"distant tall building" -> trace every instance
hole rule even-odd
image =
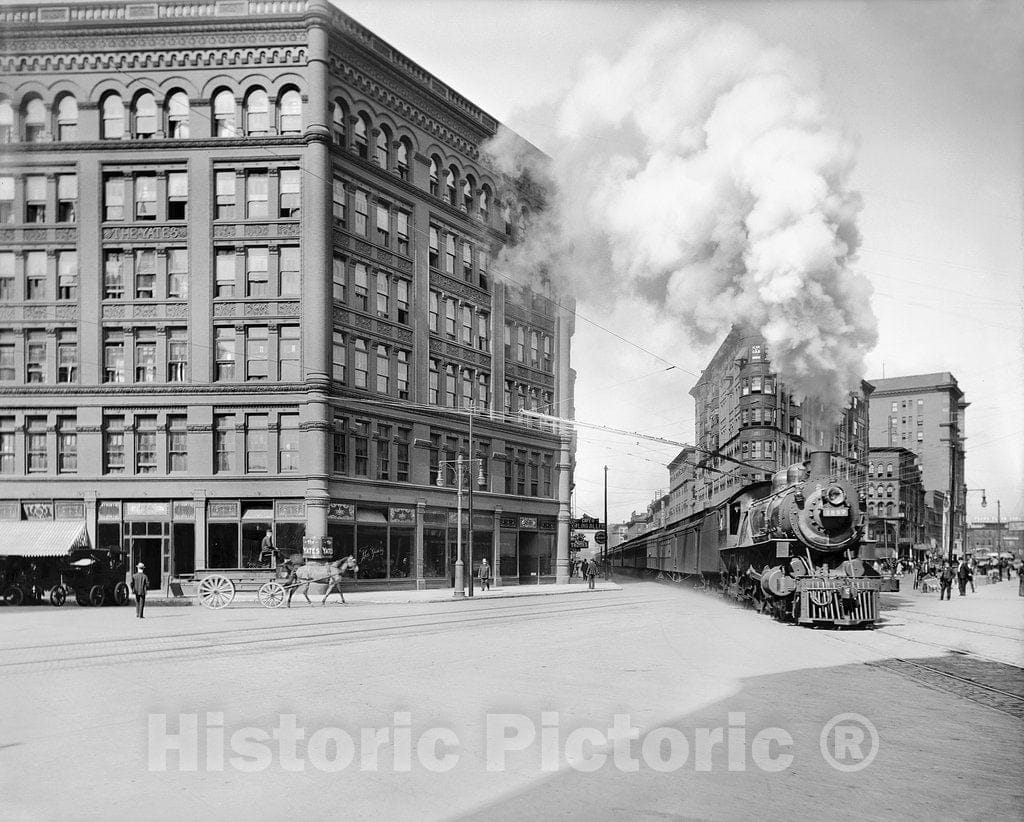
[[[480,147],[500,128],[496,119],[325,1],[111,2],[5,5],[0,16],[0,520],[81,523],[95,547],[122,547],[144,562],[154,585],[201,568],[243,568],[255,562],[266,530],[285,551],[310,549],[358,554],[361,583],[402,586],[449,585],[460,530],[473,529],[474,563],[486,554],[503,581],[566,578],[572,440],[546,424],[521,422],[521,408],[572,414],[572,304],[555,302],[546,284],[531,291],[507,281],[493,263],[504,244],[517,242],[529,212],[544,206],[539,191],[488,166]],[[475,516],[458,521],[453,468],[458,453],[473,461]],[[423,36],[445,50],[455,43],[431,30]],[[469,407],[474,409],[473,445],[469,445]]]
[[[742,484],[765,476],[792,463],[806,460],[812,450],[832,450],[833,472],[865,484],[868,448],[868,403],[873,387],[865,381],[851,397],[838,422],[828,416],[820,400],[811,396],[798,403],[771,365],[771,352],[762,336],[734,328],[723,342],[691,391],[696,403],[696,447],[693,489],[694,511],[716,504]],[[686,483],[681,474],[676,483],[680,488]],[[747,468],[731,461],[728,457],[747,463]]]
[[[871,447],[867,475],[867,506],[870,519],[869,536],[884,546],[897,549],[901,558],[919,558],[924,556],[941,538],[941,532],[932,532],[927,529],[927,518],[919,458],[909,449],[898,447]]]
[[[966,489],[964,478],[965,447],[965,411],[969,405],[955,377],[949,372],[936,373],[872,380],[875,390],[871,397],[871,421],[870,442],[872,447],[906,448],[918,456],[922,472],[922,482],[926,491],[942,492],[949,501],[953,523],[944,551],[948,551],[954,539],[965,540],[965,511]]]

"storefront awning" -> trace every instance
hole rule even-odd
[[[43,557],[62,556],[77,548],[89,547],[89,541],[85,523],[78,521],[59,522],[47,521],[15,521],[0,523],[0,556]]]

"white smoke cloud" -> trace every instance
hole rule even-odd
[[[862,378],[864,356],[876,343],[876,324],[869,302],[871,286],[849,268],[859,242],[856,220],[860,198],[846,187],[856,151],[851,139],[828,120],[816,72],[786,49],[765,47],[752,32],[728,23],[709,24],[671,15],[643,35],[617,58],[591,57],[558,105],[550,163],[542,166],[506,131],[484,148],[505,172],[526,175],[546,190],[547,208],[530,223],[526,241],[508,249],[498,263],[515,278],[530,282],[543,269],[556,285],[585,304],[638,292],[657,308],[676,315],[693,339],[707,344],[735,324],[758,330],[765,335],[774,364],[795,393],[814,394],[840,407]]]

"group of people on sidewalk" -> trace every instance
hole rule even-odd
[[[964,558],[954,566],[950,561],[943,562],[941,568],[933,564],[923,563],[918,567],[914,582],[914,589],[928,590],[925,581],[930,578],[937,579],[939,584],[940,599],[951,599],[952,587],[955,580],[960,596],[966,596],[968,585],[973,594],[976,590],[974,584],[975,570],[981,570],[973,563]],[[998,565],[998,578],[995,569],[989,569],[989,579],[993,582],[1002,582],[1005,574],[1006,581],[1012,579],[1014,567],[1008,563]],[[1024,565],[1016,568],[1018,579],[1018,594],[1024,598]]]

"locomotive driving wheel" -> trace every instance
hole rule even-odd
[[[285,587],[280,583],[273,580],[262,585],[258,592],[258,600],[260,604],[267,608],[279,608],[284,604],[286,596]]]
[[[219,609],[225,607],[233,600],[235,593],[234,583],[228,578],[218,575],[213,575],[204,578],[199,585],[197,595],[201,605],[211,609]]]

